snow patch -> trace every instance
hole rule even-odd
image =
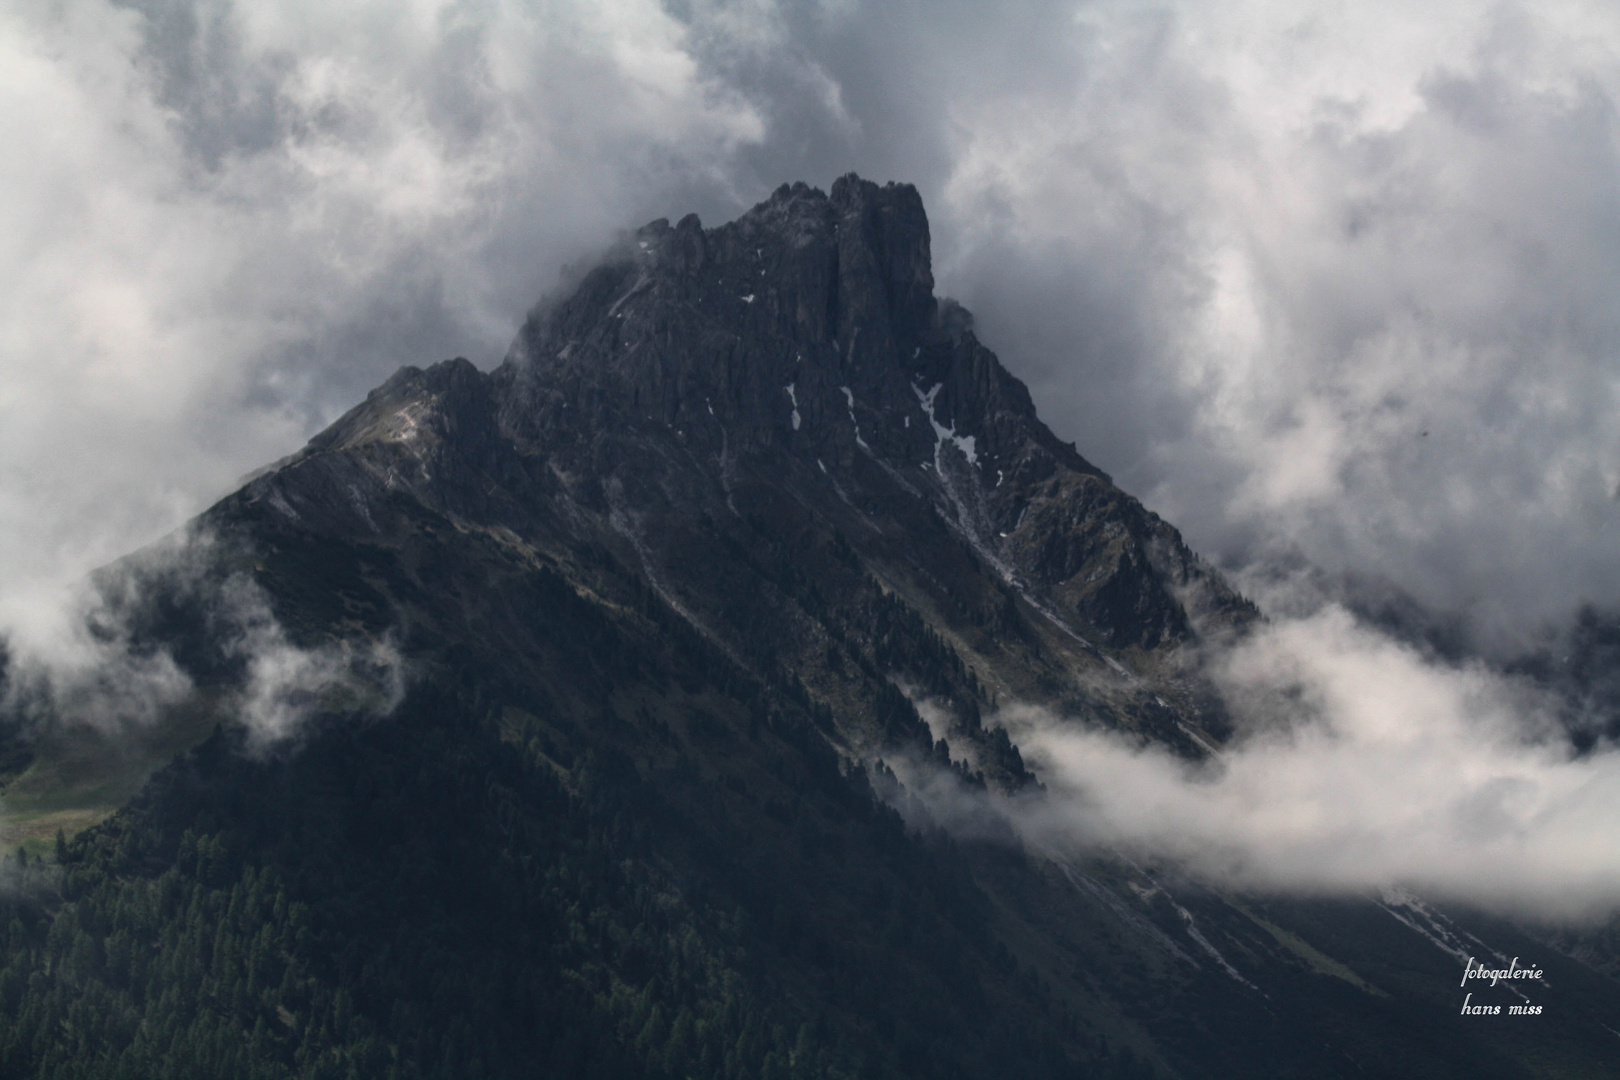
[[[957,435],[954,419],[949,428],[941,424],[935,416],[935,398],[944,385],[938,382],[925,394],[916,383],[912,387],[936,435],[935,459],[936,469],[938,465],[940,452],[946,440],[953,442],[964,455],[971,465],[978,465],[975,436],[969,435]]]
[[[1185,723],[1178,720],[1176,725],[1187,737],[1213,758],[1218,758],[1222,756],[1219,748],[1213,745]],[[1160,703],[1164,705],[1162,698],[1156,698]]]
[[[1077,892],[1095,899],[1111,914],[1143,938],[1156,944],[1166,952],[1196,969],[1202,966],[1162,930],[1147,918],[1127,907],[1111,890],[1104,887],[1084,873],[1072,868],[1064,857],[1048,849],[1047,855],[1068,880]]]
[[[791,419],[791,426],[794,431],[798,431],[801,426],[801,416],[798,409],[796,395],[796,384],[791,382],[784,387],[784,389],[789,397],[792,406]]]
[[[1378,903],[1388,914],[1444,952],[1464,963],[1476,956],[1494,956],[1502,967],[1509,966],[1508,956],[1455,924],[1447,917],[1431,908],[1412,893],[1397,887],[1388,887],[1381,890]],[[1507,988],[1522,1000],[1529,1000],[1516,986],[1508,984]]]
[[[1198,928],[1191,912],[1165,893],[1166,898],[1185,922],[1188,935],[1205,952],[1234,980],[1253,989],[1258,989],[1238,972],[1202,933]]]
[[[856,443],[863,449],[870,451],[870,447],[865,442],[860,433],[858,422],[855,415],[855,400],[852,390],[847,386],[841,386],[840,389],[846,398],[847,406],[854,430]]]

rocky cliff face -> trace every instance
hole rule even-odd
[[[972,672],[974,686],[918,686],[944,700],[970,763],[1010,782],[1020,771],[1009,757],[992,753],[977,718],[989,700],[1033,700],[1199,750],[1188,729],[1220,738],[1221,722],[1176,664],[1177,649],[1202,635],[1239,632],[1257,613],[1184,545],[1178,534],[1042,425],[1025,388],[974,335],[967,312],[934,296],[927,221],[914,188],[844,177],[826,194],[802,185],[784,186],[737,221],[706,231],[692,215],[672,227],[660,219],[624,237],[597,265],[529,315],[504,364],[486,376],[463,360],[400,372],[285,467],[252,483],[237,500],[281,513],[289,522],[359,539],[386,536],[400,528],[389,509],[400,495],[479,528],[499,528],[556,552],[596,543],[639,570],[676,610],[756,672],[800,668],[827,649],[824,621],[755,557],[718,562],[719,551],[759,552],[761,530],[793,537],[806,553],[796,572],[812,583],[848,572],[918,611]],[[822,688],[837,718],[839,748],[856,755],[880,750],[885,738],[873,695],[832,676]],[[841,568],[817,565],[821,549],[848,554]],[[860,640],[854,650],[880,669],[875,642]],[[916,682],[918,673],[895,669],[882,674]]]
[[[975,337],[966,311],[933,295],[928,226],[917,192],[904,184],[880,188],[850,175],[834,185],[830,197],[803,185],[786,186],[736,222],[706,232],[691,215],[673,229],[658,221],[635,233],[570,295],[531,314],[497,380],[512,387],[502,416],[513,435],[544,447],[561,408],[584,410],[589,427],[663,425],[683,445],[732,470],[739,458],[785,458],[866,495],[879,509],[909,495],[928,500],[1006,583],[1050,601],[1058,617],[1116,648],[1148,649],[1184,641],[1194,632],[1177,588],[1197,582],[1209,598],[1200,610],[1235,626],[1253,613],[1187,551],[1175,531],[1144,509],[1039,422],[1027,391]]]

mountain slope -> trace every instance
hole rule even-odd
[[[1187,657],[1259,618],[1175,533],[1040,423],[1026,391],[974,337],[966,312],[933,296],[926,220],[914,189],[844,178],[828,193],[786,185],[738,221],[707,231],[693,218],[641,228],[528,318],[504,364],[486,375],[464,360],[402,370],[303,450],[210,509],[186,538],[105,573],[100,617],[133,654],[171,656],[194,690],[175,712],[221,723],[112,819],[62,845],[58,864],[23,869],[11,895],[0,981],[0,1071],[6,1075],[415,1076],[1449,1076],[1604,1075],[1613,981],[1549,955],[1548,1017],[1513,1030],[1456,1016],[1457,945],[1537,951],[1510,926],[1403,897],[1328,902],[1229,896],[1124,858],[1031,850],[997,811],[999,792],[1041,796],[993,709],[1024,701],[1200,755],[1228,733],[1219,702]],[[21,762],[46,744],[13,738]]]

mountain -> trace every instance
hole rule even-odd
[[[976,338],[967,312],[934,296],[927,219],[915,189],[848,177],[826,192],[786,185],[735,222],[705,230],[694,215],[637,229],[530,314],[503,364],[486,374],[463,359],[400,371],[298,453],[252,479],[176,537],[98,574],[93,629],[122,662],[120,686],[182,685],[129,718],[86,725],[63,694],[11,663],[3,755],[7,807],[63,834],[11,861],[0,974],[0,1076],[1250,1077],[1609,1075],[1616,983],[1498,919],[1397,894],[1347,899],[1236,895],[1115,853],[1050,851],[1022,837],[1005,807],[1045,796],[996,712],[1018,702],[1204,758],[1231,734],[1218,693],[1199,675],[1198,654],[1244,634],[1262,616],[1161,521],[1040,422],[1027,390]],[[1459,1015],[1463,959],[1498,953],[1538,957],[1545,1013],[1513,1021]]]
[[[399,373],[285,466],[247,486],[237,500],[275,511],[276,525],[372,542],[401,528],[388,507],[401,498],[456,521],[503,530],[562,561],[583,544],[602,546],[741,667],[764,677],[783,668],[810,678],[835,714],[837,748],[860,753],[889,737],[871,723],[889,673],[907,673],[855,620],[823,619],[807,589],[872,605],[889,596],[917,612],[987,684],[976,692],[958,677],[927,687],[958,712],[953,729],[982,757],[974,703],[986,693],[1045,703],[1065,702],[1194,748],[1157,698],[1193,706],[1194,691],[1173,678],[1173,648],[1193,638],[1195,621],[1215,630],[1240,627],[1256,613],[1188,550],[1176,533],[1040,424],[1027,392],[974,337],[965,311],[933,298],[927,222],[914,188],[879,188],[848,177],[827,194],[788,186],[738,221],[706,233],[693,215],[673,227],[657,221],[626,239],[568,293],[532,312],[503,366],[486,378],[463,360]],[[814,661],[832,645],[876,662],[882,677],[837,677],[837,666]],[[1119,678],[1125,660],[1161,679]],[[1003,780],[1018,776],[1017,765],[986,759]]]

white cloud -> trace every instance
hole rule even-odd
[[[956,111],[958,150],[944,192],[945,214],[960,238],[945,280],[979,310],[987,338],[1032,377],[1058,426],[1204,546],[1240,560],[1291,549],[1331,569],[1383,573],[1430,604],[1466,608],[1492,627],[1562,616],[1575,603],[1620,600],[1620,556],[1606,540],[1620,524],[1613,483],[1620,468],[1620,323],[1605,300],[1620,284],[1617,100],[1620,84],[1620,19],[1609,6],[1226,5],[1097,5],[1084,8],[1073,46],[1084,60],[1038,88],[979,98]],[[1021,329],[1044,318],[1056,327],[1041,333]]]
[[[684,47],[685,28],[652,2],[603,5],[185,5],[151,9],[44,2],[9,6],[0,16],[0,112],[8,151],[0,170],[6,206],[0,232],[0,482],[0,620],[18,634],[45,618],[65,583],[180,524],[244,473],[287,452],[398,366],[466,352],[489,364],[557,268],[642,212],[649,179],[711,174],[762,131],[750,105],[705,75]]]
[[[1193,764],[1160,750],[1028,707],[1005,709],[1001,716],[1050,790],[1024,803],[1016,820],[1043,843],[1088,844],[1179,863],[1200,875],[1238,887],[1343,893],[1395,887],[1541,917],[1583,917],[1620,908],[1620,839],[1611,825],[1620,811],[1620,750],[1610,747],[1577,757],[1553,720],[1550,704],[1530,688],[1476,665],[1437,666],[1331,607],[1311,617],[1270,625],[1221,661],[1217,677],[1242,728],[1238,737],[1211,763]]]
[[[247,727],[251,748],[264,749],[300,735],[305,724],[319,711],[357,711],[377,716],[387,716],[403,698],[406,677],[405,664],[391,638],[375,641],[359,638],[306,648],[293,644],[272,612],[267,598],[248,578],[232,577],[220,588],[218,620],[225,635],[224,652],[246,662],[245,680],[231,702],[229,714]]]
[[[386,716],[402,701],[408,670],[391,633],[375,638],[362,633],[308,645],[294,643],[275,616],[269,598],[252,579],[241,574],[218,576],[219,548],[212,537],[188,529],[36,607],[42,615],[5,643],[0,654],[0,715],[26,732],[37,725],[89,726],[117,738],[173,718],[176,709],[200,704],[246,729],[250,748],[260,751],[301,735],[306,722],[321,711]],[[173,650],[177,642],[153,635],[153,625],[179,610],[202,638],[179,646],[189,654],[183,665]]]

